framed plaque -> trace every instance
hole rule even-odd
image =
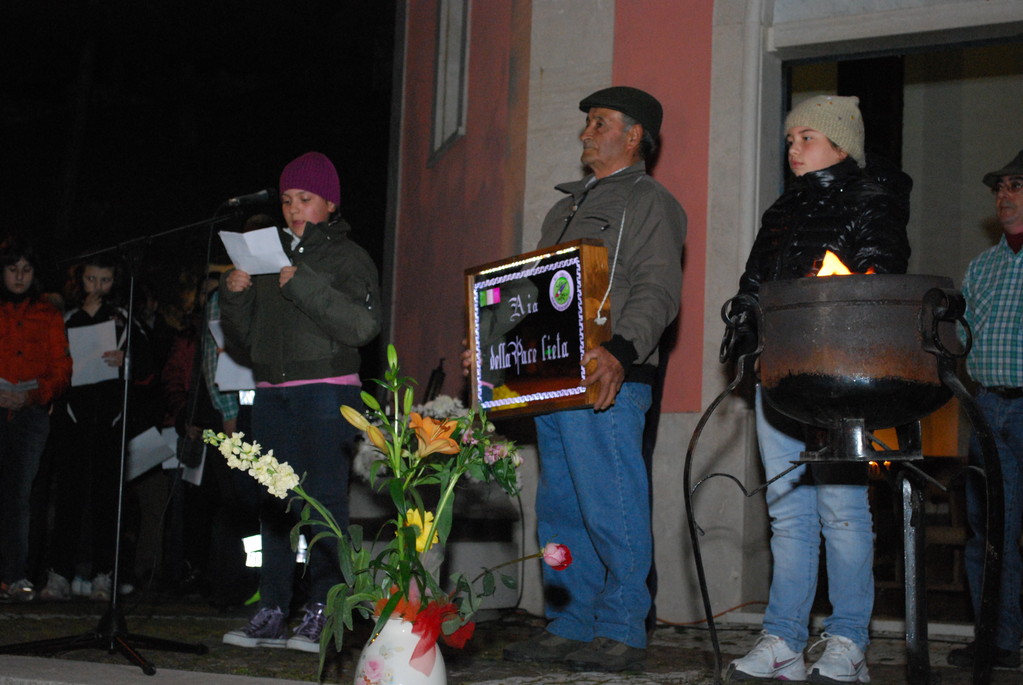
[[[494,417],[517,416],[592,406],[599,387],[581,387],[588,371],[579,364],[586,350],[610,339],[611,331],[607,252],[601,241],[582,239],[465,270],[468,308],[468,341],[473,364],[470,376],[473,402]]]

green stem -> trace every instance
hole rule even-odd
[[[542,551],[516,559],[506,561],[493,567],[484,570],[471,581],[470,585],[473,585],[488,573],[491,573],[503,567],[522,562],[535,558],[539,558],[543,556],[543,551]]]
[[[333,533],[339,537],[344,535],[333,516],[329,511],[324,508],[322,504],[307,494],[300,485],[296,485],[292,490],[319,513],[325,523],[329,526]]]
[[[460,469],[453,476],[439,502],[430,529],[426,538],[426,545],[423,552],[424,553],[432,547],[432,542],[440,517],[441,512],[443,511],[451,497],[455,486],[460,478],[464,473],[464,469]]]

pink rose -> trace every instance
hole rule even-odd
[[[386,662],[375,659],[369,659],[364,665],[360,676],[364,682],[368,685],[381,682],[384,678],[386,674]]]
[[[542,553],[544,562],[555,570],[563,570],[569,566],[572,562],[572,556],[568,547],[562,544],[548,543],[544,548]]]

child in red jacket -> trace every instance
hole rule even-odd
[[[41,296],[41,290],[35,276],[37,265],[36,253],[21,237],[9,236],[0,243],[0,268],[3,276],[0,288],[0,522],[0,598],[27,601],[34,599],[37,593],[27,575],[27,560],[30,510],[29,497],[50,429],[50,403],[66,391],[70,383],[72,365],[61,314]]]

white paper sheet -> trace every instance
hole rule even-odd
[[[101,356],[106,352],[117,349],[116,330],[114,321],[110,320],[98,324],[69,328],[67,332],[73,364],[71,386],[81,386],[118,378],[118,367],[108,365]]]
[[[176,454],[176,449],[168,446],[160,431],[155,427],[151,427],[129,441],[126,472],[126,480],[130,481]],[[174,429],[172,428],[165,431],[176,435]]]
[[[218,232],[235,267],[251,275],[278,273],[282,268],[291,264],[282,247],[276,226],[242,233],[223,231]]]
[[[241,390],[250,390],[256,387],[252,369],[237,362],[224,349],[224,334],[220,320],[210,320],[209,329],[218,347],[217,367],[214,382],[218,389],[222,392]]]

